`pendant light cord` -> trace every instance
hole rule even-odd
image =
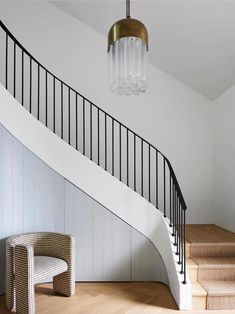
[[[126,17],[129,18],[130,18],[130,0],[126,0]]]

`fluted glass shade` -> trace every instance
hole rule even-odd
[[[142,41],[142,39],[135,37],[125,37],[117,40],[111,45],[108,53],[109,65],[109,85],[111,92],[115,93],[119,95],[137,95],[140,93],[145,92],[147,87],[146,76],[147,49],[145,42]]]

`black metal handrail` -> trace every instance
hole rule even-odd
[[[19,42],[0,20],[0,27],[5,34],[5,41],[2,45],[5,57],[2,73],[6,76],[1,78],[7,89],[17,98],[26,109],[69,144],[92,160],[147,199],[158,209],[162,202],[164,217],[168,217],[176,249],[176,253],[179,257],[178,262],[181,266],[181,272],[184,276],[183,283],[186,283],[185,216],[186,204],[173,169],[169,160],[164,154],[147,141],[85,97],[52,73],[33,57]],[[132,156],[133,164],[129,161]],[[104,132],[104,138],[100,134]]]

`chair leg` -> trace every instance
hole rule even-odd
[[[70,296],[74,295],[75,291],[75,282],[72,275],[71,277],[71,275],[70,271],[67,271],[63,273],[58,275],[53,278],[53,287],[55,291],[61,294],[69,297]]]
[[[34,260],[33,255],[33,248],[29,246],[20,244],[15,247],[15,275],[16,297],[16,314],[35,314],[35,297],[33,277]]]

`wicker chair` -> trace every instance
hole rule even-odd
[[[15,310],[19,314],[35,314],[35,304],[34,285],[42,282],[53,276],[53,287],[56,292],[66,296],[72,296],[75,292],[75,273],[74,269],[75,245],[75,241],[74,236],[62,234],[46,232],[41,232],[37,233],[33,233],[18,235],[7,239],[6,244],[6,305],[9,310]]]

